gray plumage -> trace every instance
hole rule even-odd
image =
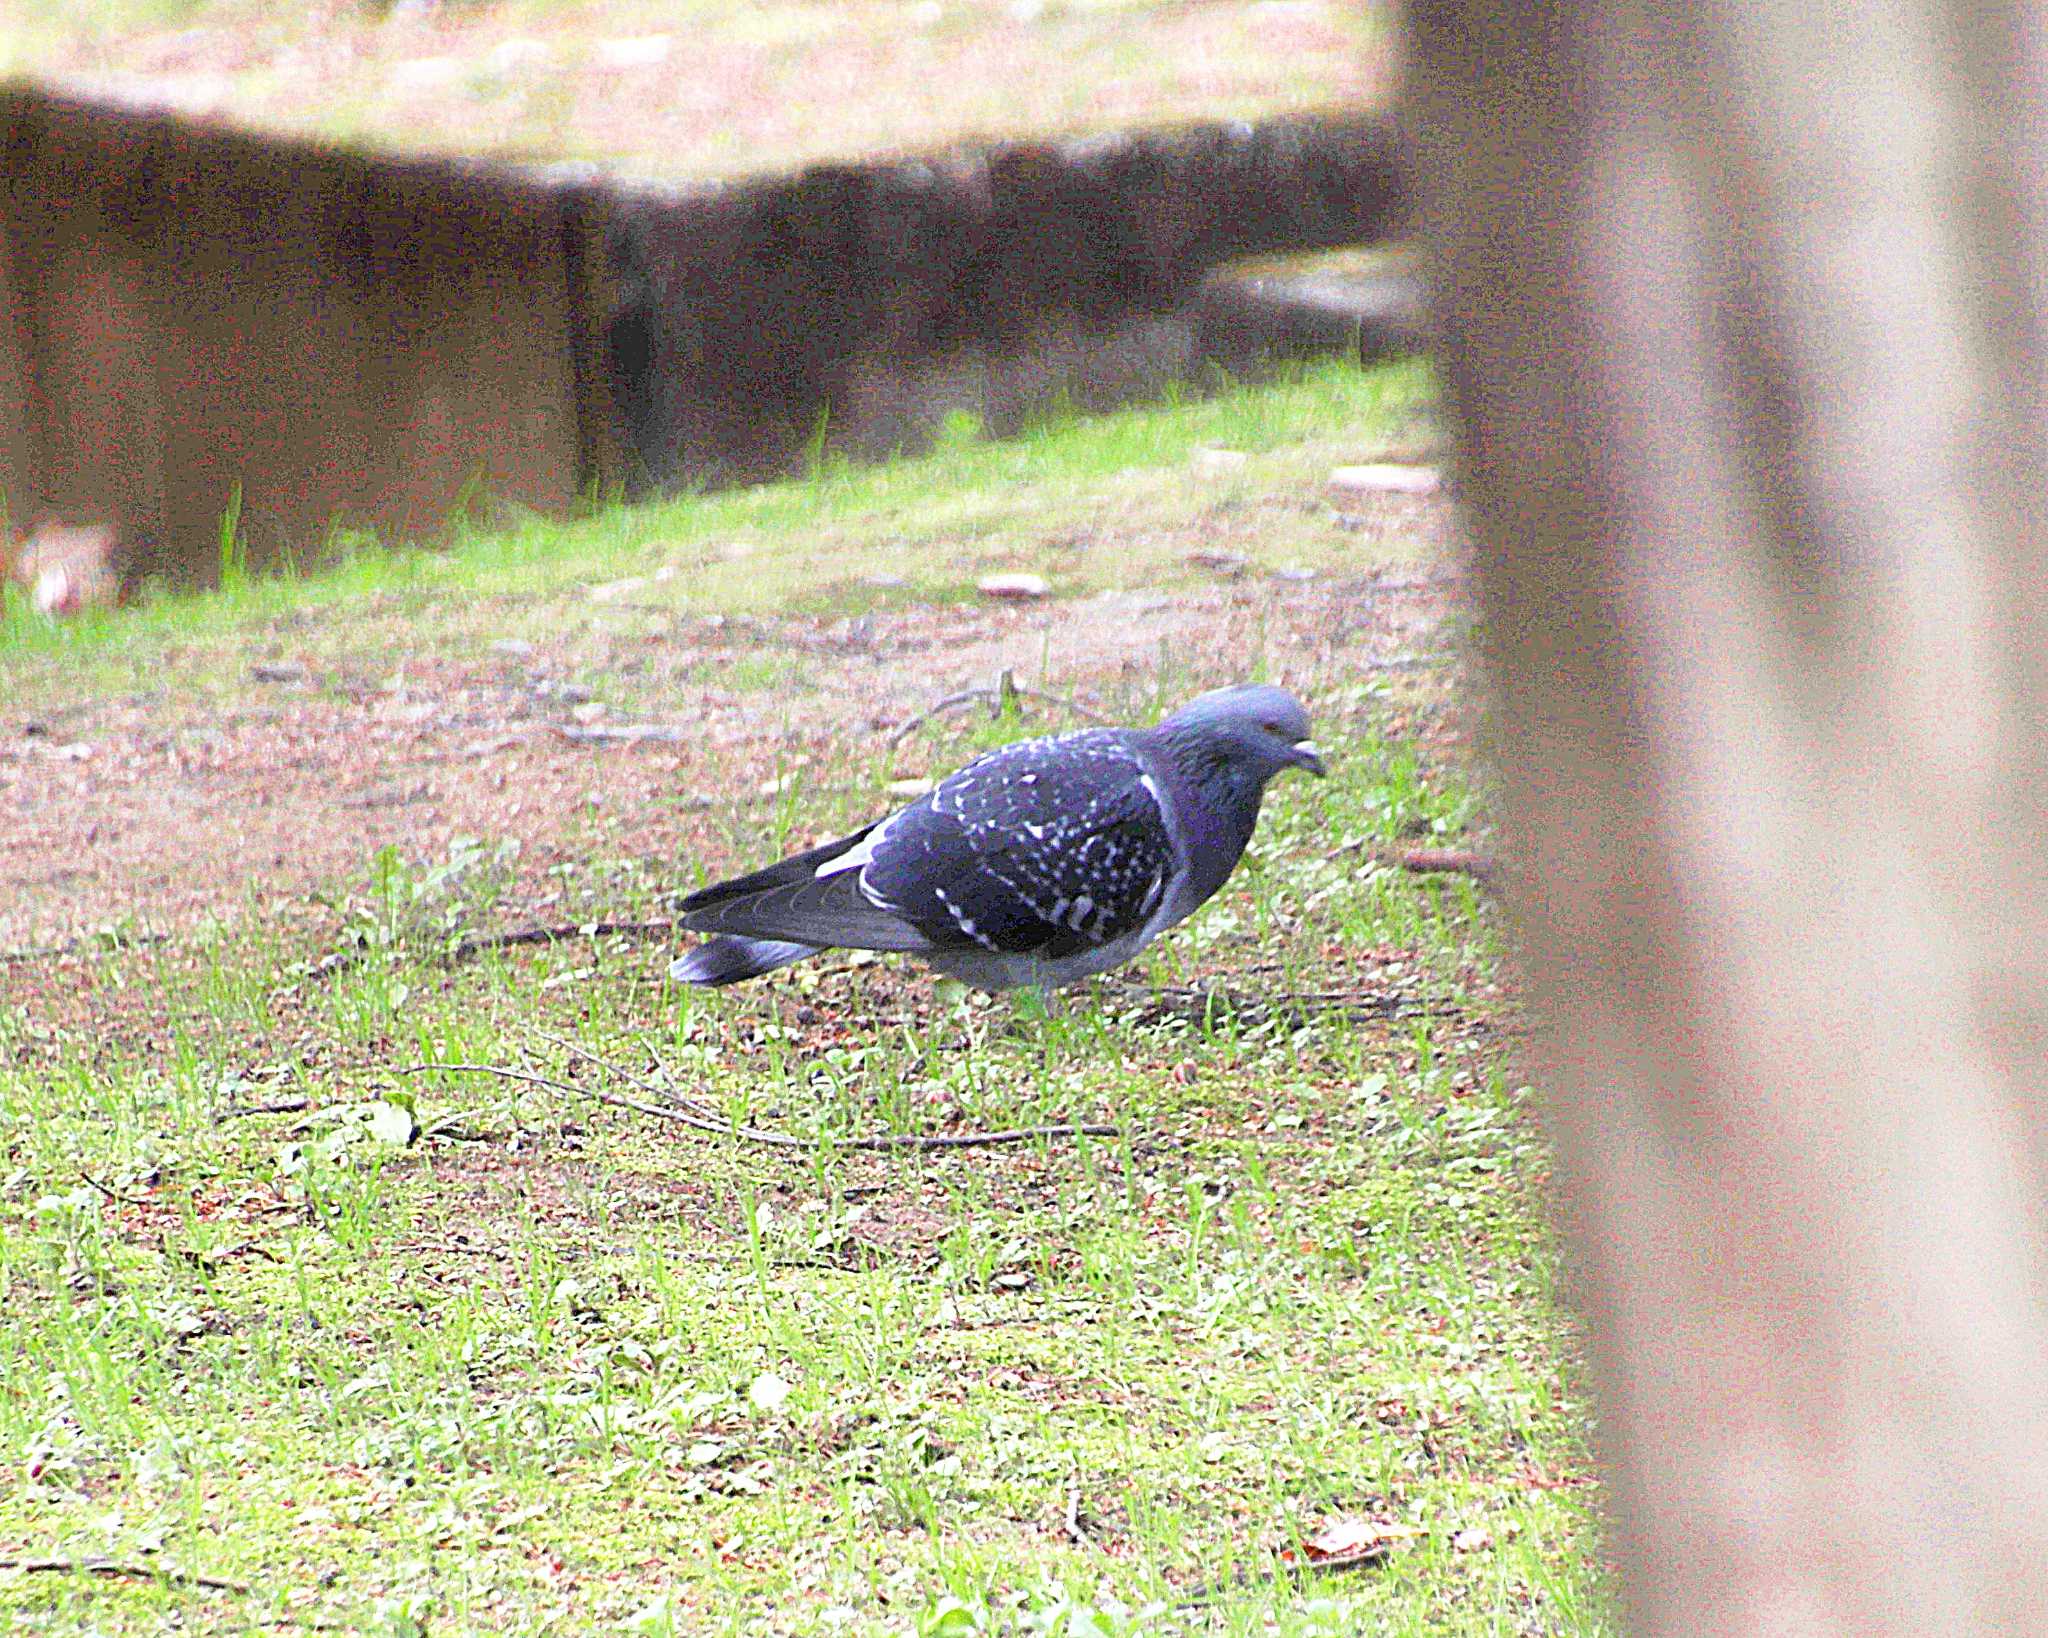
[[[1234,869],[1254,830],[1265,785],[1287,767],[1325,772],[1302,705],[1277,686],[1245,685],[1203,694],[1149,730],[1100,729],[1012,744],[981,757],[909,806],[847,837],[690,896],[681,906],[684,927],[717,936],[671,965],[673,978],[714,987],[750,978],[833,946],[913,953],[942,972],[991,992],[1026,984],[1051,989],[1122,964],[1213,896]]]

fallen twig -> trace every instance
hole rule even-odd
[[[1491,855],[1467,849],[1418,847],[1398,848],[1363,840],[1346,843],[1327,856],[1332,859],[1352,854],[1360,854],[1373,861],[1420,874],[1452,873],[1469,875],[1484,885],[1494,885],[1498,875],[1498,861]]]
[[[108,1200],[120,1203],[140,1206],[150,1204],[146,1199],[118,1192],[90,1174],[80,1171],[78,1175],[82,1180]]]
[[[560,737],[572,743],[621,744],[660,743],[664,744],[693,743],[702,737],[701,731],[682,725],[639,723],[635,724],[592,724],[588,725],[554,724],[553,731]]]
[[[199,1267],[215,1268],[239,1256],[254,1256],[270,1262],[277,1262],[281,1260],[277,1253],[253,1238],[211,1251],[202,1251],[189,1247],[172,1246],[167,1235],[162,1243],[165,1254]]]
[[[1377,1020],[1431,1015],[1462,1010],[1450,1003],[1428,1003],[1409,996],[1380,994],[1363,990],[1283,992],[1267,997],[1247,995],[1227,989],[1190,986],[1150,986],[1113,982],[1112,987],[1136,1001],[1157,1003],[1164,1013],[1199,1020],[1213,1011],[1240,1015],[1254,1022],[1288,1011],[1303,1019],[1334,1013],[1353,1020]]]
[[[438,1252],[444,1255],[456,1255],[505,1260],[512,1254],[503,1246],[461,1243],[457,1241],[420,1239],[406,1241],[407,1249]]]
[[[494,934],[465,936],[441,958],[441,966],[454,965],[490,950],[617,936],[638,937],[657,937],[677,931],[679,924],[672,918],[653,920],[619,921],[605,920],[524,927]]]
[[[1468,875],[1484,883],[1491,883],[1497,875],[1497,861],[1488,855],[1469,850],[1436,848],[1409,848],[1383,859],[1413,873],[1455,873]]]
[[[894,1134],[880,1137],[810,1139],[718,1119],[704,1112],[675,1102],[651,1103],[596,1088],[580,1086],[526,1069],[478,1063],[425,1063],[400,1068],[401,1075],[434,1072],[486,1074],[539,1086],[676,1123],[714,1135],[786,1150],[812,1151],[822,1143],[836,1148],[866,1152],[945,1150],[1006,1145],[1041,1139],[1120,1136],[1122,1128],[1100,1124],[1057,1124],[992,1131],[943,1134]],[[649,1094],[669,1100],[673,1093],[571,1042],[544,1035],[545,1039]]]
[[[0,950],[0,965],[22,964],[89,952],[111,954],[126,950],[163,945],[171,941],[172,935],[167,932],[84,934],[52,945]]]
[[[895,1150],[932,1150],[1000,1146],[1040,1138],[1121,1135],[1121,1128],[1104,1124],[1061,1124],[954,1134],[895,1134],[879,1137],[831,1140],[834,1146],[872,1152]],[[655,1084],[569,1040],[537,1032],[545,1040],[607,1072],[613,1074],[651,1096],[670,1098],[675,1095],[667,1088]],[[812,1141],[756,1128],[738,1128],[753,1141],[773,1141],[777,1146],[814,1147]]]
[[[216,1118],[223,1120],[260,1115],[273,1115],[303,1112],[311,1106],[311,1097],[300,1095],[269,1101],[265,1103],[232,1107],[220,1111]]]
[[[1284,1562],[1273,1570],[1257,1576],[1243,1575],[1201,1584],[1176,1603],[1175,1608],[1188,1608],[1207,1604],[1223,1596],[1281,1582],[1298,1582],[1314,1575],[1347,1573],[1375,1567],[1385,1562],[1391,1555],[1394,1543],[1384,1543],[1357,1553],[1296,1562]]]
[[[396,1072],[405,1075],[433,1072],[484,1074],[533,1085],[687,1125],[715,1136],[737,1137],[778,1147],[811,1148],[806,1140],[715,1120],[679,1106],[647,1104],[596,1088],[580,1086],[532,1071],[503,1065],[462,1062],[440,1062],[401,1066]]]
[[[1099,1544],[1093,1541],[1082,1527],[1079,1520],[1080,1488],[1078,1478],[1070,1485],[1063,1522],[1066,1534],[1077,1545],[1085,1549],[1102,1550]]]
[[[435,959],[442,968],[456,965],[491,950],[616,936],[635,937],[657,937],[677,931],[678,924],[672,919],[623,921],[601,920],[522,927],[497,933],[466,935]],[[320,979],[364,961],[370,953],[367,946],[358,946],[332,951],[311,966],[309,975]]]
[[[1097,724],[1108,724],[1108,718],[1068,697],[1016,684],[1013,673],[1005,669],[993,686],[968,688],[946,696],[893,731],[887,743],[891,748],[900,744],[928,722],[940,716],[976,703],[989,703],[997,716],[1011,699],[1031,698],[1055,705]]]
[[[0,1558],[0,1570],[29,1574],[44,1573],[74,1573],[116,1578],[159,1580],[173,1584],[246,1594],[252,1591],[247,1584],[218,1577],[180,1571],[166,1567],[129,1563],[104,1559],[28,1559]]]

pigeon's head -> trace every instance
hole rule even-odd
[[[1287,768],[1301,768],[1321,778],[1327,773],[1318,747],[1313,740],[1307,712],[1297,699],[1281,687],[1249,683],[1203,693],[1163,721],[1160,730],[1172,738],[1198,740],[1261,784]]]

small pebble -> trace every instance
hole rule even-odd
[[[400,91],[434,90],[452,85],[462,78],[468,68],[460,58],[450,55],[438,55],[402,61],[393,65],[388,73],[388,83],[392,89]]]
[[[668,60],[672,46],[672,37],[667,34],[614,38],[597,42],[594,55],[600,65],[613,70],[656,67]]]
[[[984,577],[977,584],[977,589],[983,596],[1004,600],[1028,601],[1043,599],[1050,594],[1050,585],[1042,576],[1025,573],[1004,573]]]
[[[1340,466],[1331,473],[1327,485],[1335,498],[1350,499],[1363,495],[1380,493],[1414,495],[1435,494],[1442,485],[1439,469],[1429,466],[1386,463]]]
[[[587,595],[590,601],[597,603],[610,602],[647,586],[650,582],[647,576],[631,576],[592,587]]]
[[[532,38],[514,37],[501,42],[492,49],[488,59],[492,68],[500,72],[544,64],[550,56],[550,49],[544,41]]]

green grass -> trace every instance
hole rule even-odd
[[[201,593],[151,588],[139,604],[52,622],[11,590],[0,596],[0,692],[26,699],[52,679],[72,688],[86,675],[105,688],[151,681],[167,652],[188,669],[210,649],[237,658],[257,635],[297,631],[294,616],[347,607],[351,644],[388,619],[401,628],[429,604],[442,609],[432,636],[446,646],[553,627],[549,604],[588,587],[639,575],[651,578],[630,597],[635,609],[686,613],[859,612],[918,600],[970,600],[978,577],[1000,567],[1042,571],[1062,595],[1201,579],[1175,526],[1196,512],[1219,542],[1265,565],[1341,571],[1356,558],[1356,541],[1328,529],[1316,508],[1272,499],[1286,485],[1314,497],[1331,463],[1428,421],[1431,382],[1420,363],[1367,371],[1332,361],[1268,384],[1088,417],[1063,414],[1012,440],[957,433],[925,457],[860,467],[828,456],[806,478],[600,512],[569,525],[532,516],[495,530],[459,523],[446,543],[425,551],[350,536],[329,543],[327,567],[265,576],[233,572],[221,588]],[[1247,466],[1220,479],[1190,476],[1194,451],[1211,444],[1247,452]],[[234,565],[235,518],[223,519],[223,564]],[[457,603],[473,611],[470,621],[446,617]]]
[[[1509,1059],[1492,908],[1468,886],[1370,865],[1368,844],[1464,836],[1484,815],[1460,764],[1406,734],[1436,684],[1340,674],[1310,700],[1334,775],[1277,783],[1250,856],[1219,900],[1120,976],[1051,1012],[967,996],[885,961],[825,960],[716,996],[670,988],[662,948],[589,938],[447,965],[455,939],[528,917],[517,850],[489,836],[428,859],[381,850],[336,884],[318,943],[261,904],[160,945],[99,948],[42,977],[0,972],[0,1558],[106,1559],[231,1579],[248,1589],[0,1570],[0,1622],[23,1632],[248,1631],[979,1633],[1608,1633],[1583,1422],[1543,1207],[1548,1163]],[[73,633],[11,627],[0,678],[78,694],[132,665],[175,691],[262,650],[282,617],[327,608],[354,643],[473,641],[476,600],[555,613],[579,586],[744,538],[736,573],[646,590],[692,610],[841,609],[860,575],[886,566],[928,598],[965,583],[981,560],[1055,562],[1075,528],[1129,531],[1075,574],[1103,587],[1172,583],[1219,496],[1189,491],[1188,450],[1210,440],[1257,452],[1224,499],[1288,554],[1322,549],[1288,498],[1340,448],[1374,447],[1425,407],[1419,375],[1326,373],[1251,393],[1054,427],[1017,445],[955,444],[926,460],[458,542],[432,558],[360,557],[329,573],[128,609]],[[735,802],[706,816],[737,858],[847,822],[873,805],[874,749],[847,737],[767,808]],[[708,1136],[577,1095],[444,1067],[523,1064],[590,1091],[609,1083],[554,1042],[568,1039],[729,1118],[798,1137],[789,1151]],[[592,850],[550,870],[548,918],[652,915],[684,869]],[[1069,1121],[1117,1124],[1118,1137],[922,1155],[849,1150],[854,1136]],[[1379,1569],[1306,1581],[1271,1573],[1343,1517],[1411,1529]],[[1015,718],[940,728],[950,756],[1027,729]]]

